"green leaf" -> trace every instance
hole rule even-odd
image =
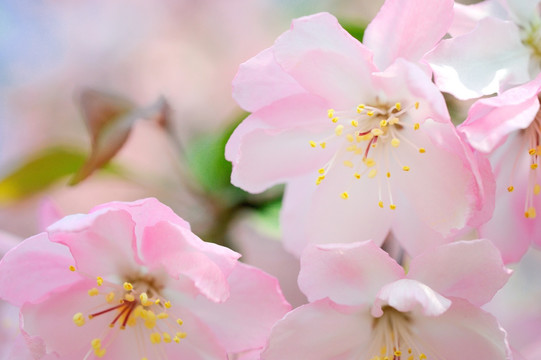
[[[349,20],[341,19],[339,21],[342,27],[355,38],[360,41],[362,41],[364,34],[367,25],[365,24]]]
[[[186,152],[189,167],[195,178],[205,191],[212,195],[216,195],[222,198],[231,204],[238,203],[246,197],[245,192],[233,186],[230,182],[232,167],[231,163],[225,159],[225,146],[229,138],[236,127],[247,115],[244,114],[231,124],[233,125],[222,131],[202,136],[193,141],[189,146]]]
[[[41,151],[23,162],[23,164],[16,168],[9,174],[0,180],[0,204],[12,202],[44,190],[51,185],[67,176],[76,172],[82,165],[86,158],[86,154],[79,150],[63,147],[53,147]]]

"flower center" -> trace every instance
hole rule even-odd
[[[541,114],[539,111],[529,127],[524,131],[525,141],[518,153],[511,174],[510,184],[507,189],[509,192],[513,192],[514,188],[512,184],[517,164],[520,157],[524,150],[524,145],[527,145],[527,150],[529,159],[528,164],[529,168],[528,173],[527,189],[524,210],[524,214],[526,218],[532,219],[536,217],[536,209],[534,205],[534,196],[541,194],[541,187],[538,182],[538,176],[541,153],[541,146],[540,142],[541,132]]]
[[[408,314],[400,312],[389,306],[384,307],[382,316],[374,319],[372,332],[373,336],[369,352],[370,356],[370,360],[419,360],[428,359],[426,354],[419,348],[420,341],[416,337],[410,329],[412,321]]]
[[[364,177],[378,180],[379,198],[378,205],[380,209],[384,207],[382,183],[386,183],[388,200],[390,209],[394,210],[396,206],[393,200],[391,188],[391,161],[397,164],[401,170],[406,172],[410,171],[410,166],[403,164],[399,156],[401,144],[412,147],[418,152],[422,154],[426,152],[425,148],[416,146],[413,141],[408,139],[403,130],[407,128],[414,130],[419,130],[420,124],[409,121],[408,113],[419,108],[419,102],[412,103],[405,107],[399,102],[392,105],[380,105],[374,106],[359,104],[355,110],[336,111],[332,109],[328,109],[328,116],[335,125],[334,133],[325,139],[318,141],[310,141],[310,146],[314,148],[319,146],[325,150],[328,143],[334,141],[341,141],[342,145],[327,164],[318,170],[316,185],[321,184],[332,169],[336,166],[344,166],[351,169],[351,183]],[[348,190],[344,189],[339,195],[344,199],[350,198]]]
[[[91,311],[76,313],[73,317],[73,322],[78,326],[84,326],[87,320],[91,321],[95,318],[105,316],[110,317],[109,325],[100,336],[91,340],[91,348],[83,360],[87,360],[92,353],[99,358],[104,356],[107,349],[119,333],[129,327],[133,328],[139,334],[143,334],[142,343],[138,344],[143,360],[147,360],[145,342],[149,339],[151,344],[156,345],[173,342],[178,343],[188,335],[180,329],[183,322],[180,318],[171,313],[171,303],[160,295],[160,287],[154,278],[147,276],[136,276],[119,285],[108,281],[98,276],[96,280],[96,287],[88,289],[88,296],[93,297],[101,297],[103,301]],[[156,349],[155,354],[165,354],[162,350]],[[70,271],[76,271],[75,267],[70,266]],[[158,355],[161,359],[164,355]]]
[[[530,49],[533,58],[534,58],[539,62],[541,62],[541,22],[537,21],[532,22],[525,26],[520,26],[522,33],[522,41],[524,45]]]

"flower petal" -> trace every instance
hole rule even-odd
[[[477,150],[487,153],[493,151],[494,148],[502,144],[510,133],[518,130],[527,128],[533,121],[539,109],[539,102],[538,95],[541,90],[541,75],[534,80],[521,86],[516,87],[504,92],[498,96],[477,101],[471,107],[468,113],[468,118],[460,125],[459,130],[465,134],[470,144]]]
[[[371,72],[376,69],[372,64],[372,53],[342,28],[334,16],[327,13],[321,13],[294,20],[291,29],[279,37],[274,46],[274,52],[276,60],[286,72],[290,74],[301,86],[309,92],[320,96],[337,108],[355,108],[362,99],[371,99],[373,95],[371,80]]]
[[[366,28],[363,43],[374,52],[374,63],[382,70],[388,67],[396,58],[403,58],[415,62],[421,59],[424,54],[434,47],[439,40],[446,34],[453,18],[453,0],[436,1],[428,0],[386,0],[377,15]]]
[[[404,269],[384,251],[370,241],[347,244],[331,244],[312,246],[306,248],[301,257],[301,270],[299,276],[299,286],[311,302],[327,297],[334,302],[343,305],[359,305],[371,303],[382,286],[404,277]]]
[[[417,280],[429,286],[440,294],[449,297],[457,297],[465,299],[476,305],[481,306],[488,302],[502,286],[506,283],[510,276],[510,271],[504,267],[500,254],[496,247],[489,240],[476,240],[472,241],[462,241],[445,245],[428,251],[412,259],[407,277]]]
[[[228,279],[230,290],[230,296],[225,302],[217,304],[200,297],[195,299],[187,299],[183,301],[183,305],[191,309],[198,317],[211,327],[214,333],[230,354],[256,348],[263,348],[270,333],[272,326],[292,308],[283,297],[276,279],[257,269],[238,262]]]
[[[69,271],[69,266],[74,265],[74,261],[67,247],[50,241],[46,233],[42,233],[25,240],[6,254],[0,262],[0,297],[20,307],[24,302],[32,302],[40,300],[53,290],[67,286],[80,280],[80,275],[74,272]]]
[[[401,312],[412,312],[416,314],[432,317],[433,316],[439,316],[445,312],[451,305],[451,301],[439,294],[428,286],[415,280],[409,279],[401,279],[384,286],[379,292],[371,310],[371,314],[376,317],[382,316],[383,312],[382,308],[387,305],[392,307]]]
[[[212,301],[219,302],[225,301],[229,295],[229,287],[226,279],[241,255],[229,249],[212,243],[205,242],[200,239],[189,230],[180,226],[165,221],[146,228],[143,236],[141,249],[145,265],[152,269],[165,268],[168,274],[175,279],[186,277],[193,283],[200,293]]]
[[[253,112],[270,104],[278,100],[306,92],[297,82],[280,67],[274,58],[273,48],[268,48],[249,60],[239,66],[238,72],[233,81],[233,97],[241,107],[248,111]]]
[[[334,304],[329,299],[324,299],[300,307],[292,311],[276,324],[271,333],[267,347],[261,355],[262,360],[306,359],[315,360],[343,360],[354,359],[362,351],[368,347],[371,334],[372,319],[365,308],[341,306]]]
[[[436,83],[441,90],[452,94],[459,99],[469,99],[498,92],[503,85],[510,85],[523,83],[529,80],[530,76],[528,71],[530,54],[521,41],[519,30],[515,24],[491,18],[487,18],[480,21],[477,27],[472,31],[462,36],[442,41],[426,58],[434,72]]]

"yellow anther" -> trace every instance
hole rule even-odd
[[[368,111],[367,114],[369,116],[373,116],[374,115],[374,111]]]
[[[539,195],[541,192],[541,186],[538,184],[537,183],[534,187],[534,193],[535,195]]]
[[[342,199],[348,199],[349,197],[349,196],[348,192],[342,192],[344,193],[340,193],[342,194],[340,195]]]
[[[375,128],[371,130],[371,134],[375,136],[378,136],[383,135],[383,131],[379,128]]]
[[[329,109],[327,113],[329,118],[333,119],[332,118],[334,117],[334,109],[330,108],[332,109]]]
[[[399,122],[399,118],[395,117],[394,117],[390,119],[389,122],[390,125],[394,125],[398,123]]]
[[[365,106],[364,104],[361,104],[357,106],[357,112],[360,113],[364,110]]]
[[[103,285],[103,281],[104,281],[102,277],[98,276],[96,279],[97,284],[98,286],[102,286]]]
[[[150,339],[152,344],[159,344],[161,341],[161,334],[156,332],[150,334]]]
[[[165,319],[169,317],[169,314],[168,314],[164,312],[160,313],[157,316],[158,319]]]
[[[538,164],[536,163],[532,164],[530,166],[532,170],[534,170],[538,168]]]
[[[114,292],[111,292],[106,295],[105,296],[106,301],[107,303],[111,303],[114,300],[115,296]]]
[[[395,104],[395,108],[399,111],[401,110],[401,104],[402,103],[398,102]]]
[[[391,173],[389,172],[386,173],[387,178],[390,178],[391,177]]]
[[[135,298],[133,294],[130,294],[128,293],[124,295],[124,299],[129,302],[131,302],[135,301]]]
[[[427,356],[423,353],[422,352],[419,356],[419,359],[422,360],[427,359]]]
[[[166,332],[164,332],[163,334],[162,332],[163,341],[166,343],[171,343],[172,339],[171,335]]]
[[[311,140],[310,139],[309,143],[311,147],[315,148],[317,145],[315,141]]]
[[[101,339],[97,338],[96,338],[91,341],[91,345],[93,349],[100,349],[101,347]]]
[[[369,179],[370,178],[374,178],[377,174],[377,170],[376,169],[372,169],[368,174]]]
[[[346,138],[348,142],[353,142],[354,140],[354,136],[352,134],[348,134],[347,133]]]
[[[128,282],[124,282],[123,287],[126,291],[129,291],[133,290],[133,286],[132,284]]]
[[[99,292],[97,288],[93,288],[89,290],[88,291],[88,295],[91,296],[95,296],[99,294]]]
[[[342,135],[344,127],[343,125],[337,125],[335,129],[335,135],[338,136]]]
[[[419,123],[415,123],[414,126],[414,130],[418,130],[420,128],[420,124]]]
[[[357,146],[354,144],[349,146],[345,149],[348,150],[346,151],[353,152],[357,150]]]
[[[363,158],[363,160],[364,164],[368,167],[373,167],[376,163],[374,159],[372,158]]]
[[[324,168],[320,168],[318,171],[319,174],[324,174],[325,173],[325,169]]]
[[[326,176],[322,175],[318,177],[316,181],[316,185],[318,185],[326,178],[324,177]]]
[[[527,211],[525,212],[525,216],[526,218],[530,218],[532,219],[536,217],[536,211],[534,207],[529,207]]]
[[[391,210],[395,210],[396,209],[396,205],[394,204],[390,204],[390,208]]]
[[[94,352],[95,356],[99,357],[97,358],[102,358],[105,354],[106,353],[106,349],[102,348],[98,349],[95,349]]]
[[[179,326],[180,326],[184,323],[183,322],[179,317],[176,321]]]
[[[354,176],[356,179],[360,179],[361,177],[362,176],[358,173],[355,173]]]
[[[351,120],[351,124],[353,127],[357,127],[358,125],[358,121],[356,120]]]
[[[166,301],[164,304],[165,307],[169,309],[170,307],[171,309],[171,305],[170,301]]]
[[[379,200],[378,205],[381,209],[382,207],[383,209],[384,205],[382,201],[380,201]]]
[[[334,117],[330,120],[334,123],[337,123],[339,119],[338,117]]]
[[[180,338],[176,336],[173,338],[174,343],[175,342],[176,343],[180,343]]]
[[[145,321],[144,323],[147,328],[151,329],[155,327],[156,323],[156,316],[153,311],[149,310],[147,311],[142,312],[142,317]]]
[[[404,166],[402,167],[403,171],[408,171],[411,169],[407,166]]]
[[[510,186],[507,188],[508,192],[513,192],[514,188],[514,186],[510,185],[512,186]]]
[[[147,293],[144,292],[140,294],[140,300],[142,305],[147,307],[152,305],[153,303],[153,302],[149,300]]]
[[[531,149],[527,152],[531,155],[536,155],[536,149],[534,148]]]
[[[425,148],[419,148],[419,153],[425,153],[426,152]]]
[[[403,353],[399,350],[396,350],[394,353],[394,354],[396,357],[400,357],[402,354]]]
[[[380,127],[386,127],[388,125],[388,121],[386,120],[381,120],[380,123]]]
[[[343,160],[343,164],[344,166],[352,168],[353,167],[353,163],[351,161],[347,160],[345,160],[344,162]]]
[[[376,163],[374,159],[370,158],[366,158],[362,161],[364,161],[364,164],[368,167],[373,167]]]
[[[187,333],[185,332],[177,332],[176,335],[178,337],[182,339],[183,339],[187,337]]]
[[[323,150],[326,146],[326,142],[321,142],[320,145],[322,149],[323,147]]]
[[[85,319],[82,313],[80,311],[73,316],[73,322],[79,327],[84,325],[85,323]]]
[[[397,138],[393,138],[391,141],[391,145],[396,148],[397,147],[400,145],[400,140]]]
[[[70,265],[69,268],[69,270],[73,272],[77,270],[76,269],[73,265]]]
[[[154,303],[157,305],[161,303],[159,302],[161,302],[159,298],[157,299],[156,299]]]
[[[419,109],[419,104],[420,106],[419,102],[415,102],[415,109]]]

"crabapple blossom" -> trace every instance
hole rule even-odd
[[[402,267],[371,241],[341,244],[310,245],[301,256],[300,286],[311,302],[293,310],[274,326],[267,346],[262,355],[263,360],[282,359],[339,359],[343,360],[356,359],[376,360],[389,359],[459,359],[463,360],[486,359],[509,359],[510,354],[503,331],[494,317],[480,309],[508,279],[510,273],[504,267],[497,250],[487,239],[448,244],[428,251],[412,259],[407,275]]]
[[[148,359],[227,359],[228,355],[262,348],[273,323],[291,308],[284,299],[275,280],[259,270],[237,262],[239,254],[218,245],[204,242],[191,232],[188,224],[154,198],[130,203],[113,202],[96,207],[89,213],[68,216],[49,226],[47,231],[26,240],[5,255],[0,264],[0,297],[21,308],[21,326],[28,343],[43,343],[37,357],[46,355],[61,359]]]
[[[518,261],[532,242],[541,245],[541,225],[536,219],[537,212],[541,207],[541,200],[539,196],[541,191],[540,158],[541,153],[540,140],[541,119],[539,95],[541,91],[541,75],[532,81],[506,91],[495,97],[479,100],[473,104],[464,123],[459,126],[459,130],[464,134],[472,146],[479,151],[488,154],[493,167],[497,183],[497,201],[493,217],[479,228],[480,236],[490,239],[499,247],[505,262]]]
[[[512,86],[524,83],[535,78],[541,69],[541,13],[538,0],[486,0],[480,3],[469,5],[455,4],[455,15],[454,22],[449,31],[455,37],[442,41],[426,58],[434,72],[436,83],[442,91],[448,92],[460,99],[469,99],[502,91]]]
[[[486,201],[491,195],[491,176],[487,161],[479,164],[460,138],[452,124],[442,95],[418,64],[402,59],[400,50],[380,65],[371,61],[377,49],[370,49],[349,35],[331,14],[321,13],[292,21],[292,28],[279,37],[273,46],[242,64],[234,81],[234,96],[241,106],[252,113],[234,132],[226,146],[226,158],[233,163],[232,183],[250,192],[260,192],[277,183],[287,183],[283,210],[294,215],[282,217],[285,247],[299,255],[306,243],[347,242],[369,239],[381,244],[391,228],[402,227],[428,228],[445,238],[467,225],[479,224],[486,220],[492,210]],[[404,229],[395,234],[409,253],[417,253],[425,249]],[[404,57],[418,60],[412,49],[405,47]],[[374,27],[378,29],[385,19],[376,18]],[[371,43],[382,45],[374,33]],[[385,66],[381,73],[376,66]]]

